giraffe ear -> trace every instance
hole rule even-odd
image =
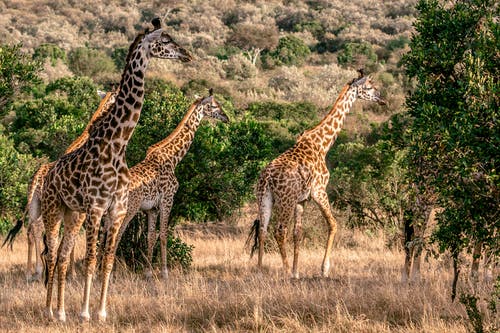
[[[209,91],[209,96],[212,96],[213,94],[213,88],[210,88]]]

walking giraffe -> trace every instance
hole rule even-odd
[[[96,250],[98,231],[102,216],[106,213],[110,222],[103,258],[101,295],[99,304],[98,319],[102,321],[106,320],[106,302],[110,273],[114,262],[115,242],[118,230],[126,214],[129,173],[125,157],[125,149],[139,119],[144,97],[144,81],[146,68],[151,58],[178,59],[184,62],[190,61],[191,57],[187,51],[177,45],[167,33],[161,28],[159,19],[153,19],[154,29],[138,35],[130,46],[115,102],[109,111],[96,120],[89,130],[89,138],[82,147],[58,159],[46,176],[42,192],[41,209],[46,233],[45,262],[47,291],[46,308],[47,315],[52,319],[52,293],[56,263],[58,272],[57,320],[65,321],[64,297],[65,281],[69,253],[73,247],[76,234],[84,221],[69,219],[71,212],[86,213],[85,286],[81,316],[83,320],[90,320],[89,305],[91,283],[96,265]],[[59,228],[64,219],[64,234],[58,249],[57,245]]]
[[[8,243],[12,249],[12,244],[17,234],[21,229],[26,218],[28,216],[27,232],[28,252],[26,276],[29,281],[36,281],[40,279],[42,271],[42,266],[40,258],[42,239],[42,234],[44,230],[43,222],[41,218],[40,203],[41,194],[45,177],[48,172],[56,162],[42,164],[32,177],[28,188],[27,203],[23,215],[9,232],[2,246]],[[88,131],[90,127],[98,117],[109,110],[110,106],[114,104],[116,96],[116,92],[107,92],[104,96],[83,132],[78,138],[74,140],[66,150],[64,154],[67,154],[81,147],[87,140],[89,135]],[[70,275],[74,277],[74,251],[72,251],[70,262]],[[76,214],[72,218],[84,219],[86,214]],[[33,247],[35,250],[35,265],[33,268]]]
[[[177,165],[184,157],[188,151],[194,139],[195,134],[203,118],[206,117],[228,122],[228,118],[210,91],[209,96],[198,100],[191,105],[184,117],[173,132],[166,138],[148,148],[145,159],[130,169],[129,194],[127,213],[116,240],[118,244],[128,224],[139,210],[145,211],[148,218],[147,253],[148,262],[152,263],[153,249],[157,239],[156,222],[159,214],[160,220],[161,270],[161,274],[164,279],[168,278],[167,259],[168,219],[179,184],[174,172]],[[152,271],[150,264],[145,276],[152,277]]]
[[[337,226],[335,218],[332,214],[326,190],[329,178],[329,172],[326,165],[326,154],[335,141],[345,118],[355,100],[360,99],[377,102],[382,105],[386,103],[373,85],[370,76],[364,76],[360,71],[360,76],[344,86],[331,110],[317,126],[302,133],[293,147],[289,149],[272,161],[260,174],[257,186],[256,193],[259,213],[248,238],[254,237],[254,244],[252,248],[252,255],[258,247],[258,267],[261,268],[265,240],[273,206],[276,216],[275,237],[278,243],[285,271],[290,271],[285,248],[287,229],[290,222],[295,217],[294,232],[294,252],[292,277],[298,278],[298,266],[299,243],[302,237],[302,220],[303,208],[305,201],[311,198],[319,207],[329,226],[329,232],[322,267],[322,275],[328,277],[330,262],[330,255]]]

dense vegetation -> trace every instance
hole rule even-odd
[[[398,235],[406,209],[411,208],[415,197],[410,188],[430,189],[438,199],[435,203],[445,207],[437,234],[443,249],[459,251],[480,240],[498,252],[499,203],[498,150],[500,146],[498,104],[498,2],[485,0],[463,1],[385,1],[376,5],[365,1],[219,1],[168,2],[172,5],[160,12],[133,1],[112,1],[108,4],[80,1],[67,6],[64,1],[2,1],[0,63],[0,232],[22,213],[28,179],[40,163],[56,159],[81,131],[98,103],[97,89],[109,90],[119,79],[128,45],[136,33],[144,29],[155,15],[164,15],[165,28],[197,57],[188,65],[164,61],[153,62],[150,66],[143,113],[126,153],[130,167],[142,159],[148,146],[164,138],[174,128],[197,94],[202,96],[212,87],[232,121],[228,124],[204,124],[199,130],[190,151],[176,171],[180,184],[171,217],[174,223],[183,220],[202,222],[222,220],[253,199],[253,186],[260,171],[266,163],[292,145],[297,134],[316,123],[328,110],[343,85],[356,75],[355,69],[363,67],[372,74],[389,104],[388,108],[360,102],[355,104],[340,136],[327,158],[332,173],[329,195],[336,208],[346,217],[344,224],[382,229],[394,236]]]

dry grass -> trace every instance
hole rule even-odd
[[[255,270],[255,258],[251,261],[244,249],[245,234],[238,228],[228,228],[223,232],[184,229],[180,233],[187,242],[194,245],[194,267],[190,272],[172,271],[168,281],[148,280],[118,268],[113,276],[108,307],[108,321],[102,325],[94,319],[89,323],[81,324],[78,319],[83,288],[81,277],[70,282],[66,294],[68,322],[64,324],[50,322],[43,317],[45,289],[42,283],[28,283],[23,276],[26,252],[25,240],[22,236],[15,244],[13,253],[6,249],[1,249],[0,274],[0,331],[19,332],[72,332],[77,331],[100,332],[124,331],[129,332],[158,331],[181,332],[205,331],[224,332],[247,331],[274,332],[466,332],[463,306],[449,301],[449,274],[434,267],[425,271],[423,283],[407,286],[399,282],[402,253],[386,250],[382,236],[370,236],[357,232],[345,232],[334,252],[332,277],[326,279],[318,276],[322,253],[320,249],[306,249],[302,252],[300,270],[302,277],[295,281],[281,275],[281,263],[277,254],[265,254],[266,269],[262,274]],[[92,291],[94,299],[90,307],[95,316],[99,291],[97,280]],[[80,237],[77,252],[83,256],[84,239]]]

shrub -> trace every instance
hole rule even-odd
[[[373,71],[373,67],[378,60],[378,58],[372,47],[369,43],[361,42],[363,43],[353,42],[349,42],[344,45],[341,51],[340,50],[337,56],[337,59],[340,65],[348,66],[352,66],[363,67]]]
[[[263,62],[269,67],[285,65],[294,65],[298,66],[302,65],[305,60],[311,53],[309,49],[305,43],[299,38],[290,35],[279,39],[279,43],[276,49],[263,55]]]
[[[67,57],[66,52],[57,45],[48,43],[44,43],[39,46],[34,50],[33,59],[41,61],[45,59],[49,59],[52,66],[54,66],[57,64],[57,60],[60,59],[63,63],[67,63]]]

